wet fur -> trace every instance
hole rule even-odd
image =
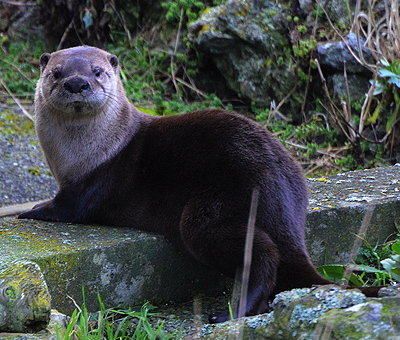
[[[128,102],[118,77],[110,77],[117,95],[109,95],[105,107],[113,109],[99,110],[100,116],[91,112],[82,120],[82,112],[65,113],[49,104],[49,98],[44,97],[41,88],[54,82],[43,77],[58,64],[52,61],[53,55],[46,55],[42,61],[42,76],[37,89],[36,108],[38,134],[47,159],[59,184],[59,191],[55,198],[19,216],[23,218],[80,223],[93,223],[134,228],[161,233],[179,249],[189,254],[202,263],[233,277],[236,271],[242,267],[247,224],[253,187],[260,187],[246,314],[253,315],[267,311],[269,301],[275,294],[288,289],[330,283],[316,272],[306,251],[304,231],[307,205],[307,188],[301,169],[276,139],[267,131],[245,117],[221,110],[207,110],[169,117],[153,117],[141,113]],[[103,51],[87,47],[57,52],[56,56],[66,63],[77,56],[93,63],[93,58],[100,60],[103,67],[117,74],[116,59]],[[69,163],[71,153],[80,166],[73,172],[73,162],[66,168],[62,162]],[[79,68],[80,76],[92,79],[94,75],[86,68]],[[227,319],[226,313],[212,317],[211,322],[221,322]],[[105,152],[106,160],[91,148],[98,148],[97,142]],[[79,142],[72,148],[76,138],[82,138],[86,143],[79,148]],[[74,131],[70,137],[65,132],[65,128]],[[88,161],[94,162],[88,166],[81,165]],[[55,124],[59,133],[53,132]],[[107,129],[108,121],[113,129]],[[58,89],[55,96],[63,92]]]

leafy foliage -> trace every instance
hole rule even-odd
[[[69,340],[73,339],[86,340],[101,340],[105,339],[110,340],[160,340],[179,339],[183,336],[180,332],[168,333],[163,330],[164,322],[160,322],[155,326],[152,325],[149,318],[157,316],[157,313],[150,312],[156,308],[148,303],[146,303],[138,310],[131,308],[127,310],[121,310],[107,309],[102,301],[99,295],[98,300],[100,307],[100,312],[92,314],[88,312],[85,301],[81,306],[75,306],[77,307],[72,314],[71,318],[64,335],[58,334],[58,340]]]
[[[361,287],[369,285],[386,285],[392,281],[391,275],[386,272],[387,271],[376,269],[376,268],[364,265],[352,265],[351,269],[355,271],[351,273],[348,279],[351,286],[357,287]],[[323,275],[328,279],[334,282],[339,283],[341,282],[346,273],[346,269],[347,269],[345,265],[334,264],[332,265],[323,265],[318,268],[318,272]],[[371,274],[375,276],[376,279],[372,282],[367,278],[367,274]]]
[[[400,282],[400,241],[392,245],[392,249],[393,253],[390,257],[386,259],[381,261],[381,263],[384,268],[396,281]]]
[[[379,77],[375,84],[373,81],[374,89],[373,95],[380,95],[391,94],[392,95],[389,101],[393,101],[393,105],[391,102],[389,105],[392,109],[390,109],[390,115],[386,122],[385,129],[386,132],[389,132],[395,123],[398,118],[400,109],[400,60],[397,60],[390,64],[384,60],[381,60],[382,67],[378,68],[378,75]],[[373,114],[368,119],[368,123],[376,123],[380,116],[383,106],[388,106],[387,104],[388,100],[384,101],[381,101],[376,107]]]
[[[395,241],[391,241],[381,245],[372,246],[366,242],[360,249],[356,260],[357,264],[344,265],[336,264],[319,266],[318,271],[327,278],[335,282],[340,283],[346,273],[346,270],[351,269],[351,271],[348,279],[350,284],[357,287],[372,285],[387,285],[395,281],[400,282],[400,240],[398,239]]]
[[[0,44],[0,80],[8,87],[11,92],[21,98],[32,100],[36,82],[35,79],[38,78],[39,73],[39,69],[34,65],[34,61],[38,59],[43,51],[43,47],[41,43],[37,42],[34,47],[30,44],[22,44],[12,43],[5,47],[6,44]]]
[[[199,13],[205,9],[205,5],[202,1],[196,0],[181,0],[177,1],[166,1],[161,3],[163,8],[167,9],[165,16],[168,22],[173,22],[178,23],[183,15],[185,18],[185,22],[193,21],[197,19],[199,15]]]
[[[273,131],[298,158],[308,173],[319,175],[376,166],[395,159],[399,142],[397,136],[400,114],[400,69],[397,50],[389,47],[399,45],[388,41],[399,36],[391,18],[394,1],[390,1],[386,7],[374,12],[374,8],[368,9],[368,13],[354,12],[354,27],[359,29],[357,33],[360,37],[368,32],[377,36],[364,37],[377,60],[377,64],[365,65],[372,71],[374,80],[370,85],[376,89],[363,99],[355,101],[351,97],[333,98],[329,104],[329,95],[310,89],[318,85],[316,46],[321,42],[329,40],[339,40],[348,33],[349,27],[331,24],[321,2],[317,2],[306,20],[291,13],[288,18],[291,40],[291,45],[277,61],[278,65],[289,64],[296,70],[299,81],[296,91],[284,98],[277,98],[282,103],[271,103],[271,109],[262,108],[263,113],[255,112],[256,102],[250,109],[247,102],[233,108],[245,114],[254,113],[260,122]],[[103,1],[86,2],[78,0],[79,6],[72,6],[71,0],[62,0],[56,3],[49,0],[44,0],[45,13],[57,13],[61,20],[50,19],[54,29],[54,36],[60,48],[74,44],[85,43],[101,45],[104,41],[113,42],[107,49],[121,57],[123,82],[129,98],[137,105],[149,112],[160,115],[169,115],[204,108],[224,107],[222,100],[197,88],[201,58],[191,49],[186,40],[187,24],[196,19],[211,6],[222,4],[224,0],[182,0],[161,2],[149,1],[125,2],[118,0],[109,5]],[[39,42],[24,46],[10,43],[8,36],[0,36],[0,76],[12,91],[20,97],[32,100],[38,70],[35,63],[43,49]],[[295,102],[302,102],[301,121],[291,122],[279,108],[293,96]],[[227,108],[238,102],[238,97],[231,104],[224,102]],[[349,7],[349,17],[354,9]],[[382,10],[389,11],[382,17]],[[283,130],[277,130],[278,124]]]

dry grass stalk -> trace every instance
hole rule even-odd
[[[400,25],[399,0],[382,1],[378,0],[357,0],[354,11],[353,22],[350,31],[356,35],[357,43],[356,51],[351,47],[344,36],[335,26],[321,3],[317,0],[333,30],[339,36],[357,61],[373,73],[373,79],[359,114],[359,121],[356,129],[353,125],[350,98],[347,82],[346,68],[344,74],[348,99],[340,99],[341,109],[336,106],[329,93],[321,69],[317,63],[318,68],[328,102],[330,107],[325,107],[346,138],[352,145],[354,149],[354,155],[360,164],[364,164],[364,157],[359,143],[363,140],[371,143],[384,144],[386,150],[393,150],[395,142],[394,136],[399,118],[390,126],[383,137],[374,139],[366,138],[365,130],[366,126],[374,130],[374,126],[368,125],[368,120],[374,108],[384,104],[381,98],[374,95],[375,90],[382,64],[391,64],[400,58]],[[367,61],[366,50],[373,56],[375,62]]]
[[[372,202],[373,203],[369,204],[366,211],[361,225],[359,231],[355,240],[350,254],[350,258],[343,278],[340,284],[342,289],[348,286],[349,279],[354,270],[353,264],[355,263],[355,259],[362,244],[365,241],[368,228],[371,224],[372,217],[375,209],[376,203]]]
[[[375,71],[380,60],[385,60],[388,64],[400,58],[400,27],[399,4],[398,0],[383,1],[371,0],[358,0],[356,4],[353,23],[352,30],[357,36],[359,43],[362,37],[365,41],[364,47],[370,51],[376,61],[375,65],[366,63],[361,52],[360,56],[365,66]],[[382,5],[384,5],[384,13],[382,13]]]

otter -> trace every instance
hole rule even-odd
[[[40,59],[41,75],[37,85],[35,100],[36,131],[47,161],[60,189],[54,198],[35,207],[18,217],[52,221],[130,227],[163,234],[171,243],[200,262],[232,277],[243,268],[244,249],[251,198],[255,187],[259,191],[245,315],[255,315],[269,310],[269,301],[279,292],[290,289],[333,283],[318,274],[311,261],[305,246],[305,225],[308,197],[306,182],[301,168],[272,134],[258,124],[244,116],[218,109],[198,111],[175,116],[157,117],[143,113],[130,103],[124,91],[119,74],[119,61],[116,56],[95,47],[81,46],[42,55]],[[212,323],[228,320],[228,314],[223,312],[210,317]]]

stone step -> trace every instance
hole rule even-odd
[[[306,234],[307,247],[314,264],[318,266],[323,264],[342,263],[347,263],[355,241],[361,237],[372,246],[383,243],[390,237],[395,237],[400,230],[396,228],[400,223],[400,163],[394,166],[378,168],[367,170],[349,172],[323,178],[309,179],[310,201],[307,219]],[[372,213],[371,218],[365,221],[366,227],[365,235],[360,235],[360,228],[369,208]]]
[[[189,301],[197,295],[216,296],[230,290],[233,281],[216,272],[211,270],[177,251],[160,235],[142,232],[132,229],[20,220],[10,217],[5,217],[0,224],[0,261],[3,265],[15,260],[28,259],[38,263],[48,284],[52,299],[53,308],[68,314],[75,308],[74,299],[79,305],[82,301],[82,288],[84,288],[89,310],[98,310],[97,293],[99,293],[106,306],[116,306],[121,303],[127,305],[140,304],[147,300],[156,305]],[[313,261],[317,265],[325,263],[347,263],[352,249],[367,209],[373,210],[372,217],[367,223],[368,227],[364,238],[371,244],[381,243],[397,232],[396,226],[400,213],[400,166],[352,172],[329,177],[309,180],[310,194],[310,205],[306,233],[308,248]]]

